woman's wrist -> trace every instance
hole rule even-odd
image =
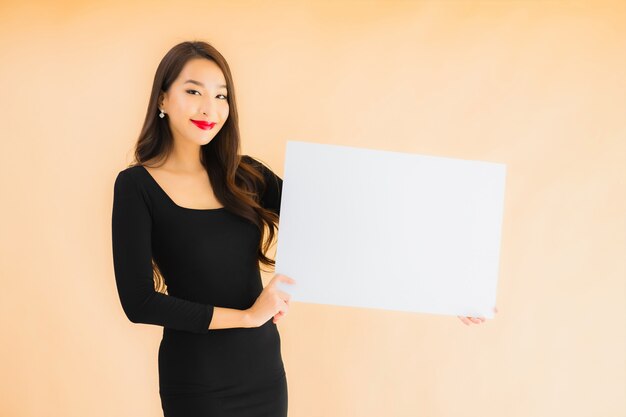
[[[221,307],[214,307],[213,314],[211,321],[209,324],[209,330],[213,330],[231,328],[243,328],[256,327],[253,322],[252,317],[249,310],[243,310]]]
[[[253,315],[252,316],[252,311],[249,307],[249,309],[243,310],[243,316],[242,321],[243,319],[243,327],[248,328],[250,328],[257,327],[254,322]]]

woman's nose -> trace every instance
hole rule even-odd
[[[203,119],[210,123],[217,123],[218,121],[216,117],[216,116],[211,113],[203,112]]]
[[[207,104],[205,103],[202,109],[202,113],[206,116],[209,121],[216,121],[217,116],[218,114],[217,107],[215,103],[211,103]]]

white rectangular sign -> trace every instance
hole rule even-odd
[[[287,141],[279,229],[276,252],[276,272],[292,277],[298,282],[294,285],[279,283],[279,288],[291,294],[291,301],[439,314],[493,318],[498,274],[506,169],[505,164],[302,142]]]

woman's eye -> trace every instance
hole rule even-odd
[[[199,91],[191,89],[185,91],[188,93],[193,92],[200,94],[199,93]],[[227,100],[227,95],[221,94],[219,94],[219,96],[223,96],[225,100],[226,98]]]
[[[197,90],[184,90],[188,93],[196,93],[200,94],[201,93]],[[218,94],[218,96],[220,96],[224,97],[224,100],[228,100],[228,96],[225,94]]]

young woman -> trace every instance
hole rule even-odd
[[[292,278],[277,273],[263,289],[258,262],[274,267],[274,260],[264,256],[274,239],[280,212],[282,179],[261,162],[247,155],[240,155],[240,140],[233,82],[227,61],[215,48],[204,42],[183,42],[173,47],[162,60],[157,69],[146,116],[135,150],[135,162],[118,173],[115,181],[112,220],[113,258],[117,289],[124,312],[132,322],[164,326],[158,357],[159,385],[162,408],[166,417],[226,417],[287,416],[287,385],[276,322],[288,313],[290,296],[276,287],[276,282],[296,283]],[[465,324],[482,322],[485,318],[459,317]],[[160,291],[167,284],[167,294]]]
[[[112,220],[113,261],[117,288],[123,310],[131,322],[164,326],[158,354],[159,390],[165,417],[219,416],[224,417],[287,416],[287,385],[276,322],[288,313],[290,296],[276,287],[276,282],[296,283],[292,278],[277,273],[264,289],[258,262],[274,267],[275,261],[265,256],[274,239],[280,212],[282,181],[271,169],[252,157],[240,154],[240,140],[233,82],[227,61],[215,48],[204,42],[183,42],[173,47],[164,57],[157,68],[146,116],[135,150],[135,162],[118,173],[115,181]]]

